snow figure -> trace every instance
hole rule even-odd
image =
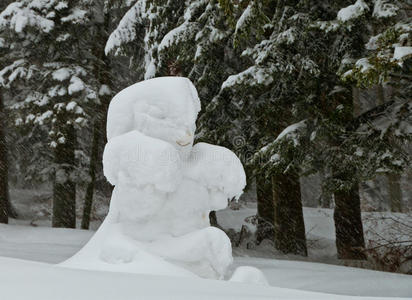
[[[88,244],[73,257],[61,265],[67,267],[112,271],[180,276],[200,276],[206,278],[223,278],[228,267],[232,262],[232,253],[230,240],[223,231],[209,225],[209,211],[226,208],[229,199],[240,196],[246,183],[245,173],[242,164],[235,154],[225,148],[204,143],[199,143],[193,146],[197,115],[200,110],[200,102],[195,88],[188,78],[174,77],[162,77],[141,82],[127,88],[115,96],[110,105],[108,114],[107,131],[108,142],[103,155],[104,173],[110,183],[115,186],[108,215],[98,231]]]

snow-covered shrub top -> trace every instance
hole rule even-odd
[[[87,38],[90,31],[90,6],[93,2],[86,0],[71,1],[53,0],[24,0],[10,3],[0,14],[0,30],[7,52],[1,62],[0,83],[3,87],[10,89],[15,88],[17,103],[11,107],[15,116],[15,125],[37,125],[49,132],[50,140],[50,146],[54,148],[66,142],[65,127],[70,126],[76,128],[84,126],[88,117],[87,110],[100,100],[98,92],[100,86],[93,73],[93,65]],[[80,42],[73,43],[74,34],[80,34]]]

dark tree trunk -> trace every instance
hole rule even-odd
[[[272,185],[274,204],[275,245],[277,249],[285,253],[307,256],[305,229],[302,206],[299,176],[295,173],[290,172],[286,174],[274,175],[272,178]]]
[[[329,191],[322,191],[320,199],[320,204],[322,208],[331,208],[333,202],[332,195]],[[322,170],[320,173],[320,178],[322,183],[323,182],[325,181],[327,177],[325,173],[326,172]]]
[[[389,199],[389,203],[392,212],[402,212],[402,195],[401,191],[400,180],[401,176],[397,174],[393,173],[389,173],[387,175],[388,185]],[[377,106],[385,104],[385,92],[383,87],[380,83],[376,87],[376,92]]]
[[[258,225],[257,230],[257,244],[261,243],[263,239],[268,239],[273,241],[275,236],[274,233],[274,203],[272,193],[272,189],[271,182],[263,176],[258,176],[256,180],[257,206]]]
[[[389,198],[391,210],[393,212],[402,212],[402,195],[400,183],[401,177],[399,174],[392,173],[388,173],[390,174],[387,174],[387,178],[389,187]],[[385,92],[383,86],[380,84],[376,86],[377,101],[377,105],[381,105],[385,103]]]
[[[337,191],[334,193],[335,203],[334,217],[336,236],[336,243],[338,258],[341,259],[366,259],[365,255],[363,251],[365,247],[360,205],[359,188],[357,183],[351,190]]]
[[[94,121],[93,130],[93,136],[91,153],[89,170],[90,180],[86,190],[81,227],[83,229],[89,229],[94,192],[96,187],[96,174],[98,165],[100,164],[102,159],[99,155],[99,146],[102,138],[106,144],[106,116],[111,97],[111,95],[101,95],[100,99],[101,103],[96,105],[95,108],[96,117]],[[106,43],[104,42],[108,39],[109,25],[111,18],[108,13],[104,13],[104,18],[99,26],[100,30],[95,35],[96,40],[94,44],[98,45],[92,50],[94,55],[99,58],[94,65],[94,71],[101,85],[111,86],[110,77],[110,62],[104,52],[104,50],[100,45]],[[103,12],[104,8],[101,2],[95,1],[95,11]]]
[[[391,209],[392,212],[402,212],[402,200],[401,181],[401,177],[399,174],[391,173],[387,175],[389,188],[389,194]]]
[[[55,150],[55,168],[56,166],[53,190],[53,207],[52,226],[55,227],[76,228],[76,185],[72,178],[72,175],[75,168],[75,156],[76,134],[73,126],[67,126],[64,131],[65,137],[66,139],[64,144],[58,144]]]
[[[352,184],[350,189],[343,189],[334,191],[335,208],[334,211],[334,218],[336,237],[337,254],[339,259],[366,259],[364,252],[363,253],[365,246],[361,213],[359,189],[359,183]],[[347,123],[352,122],[353,118],[359,115],[360,111],[360,100],[359,89],[356,87],[352,87],[352,96],[348,96],[343,99],[345,105],[352,107],[352,110],[348,110],[346,116],[342,121]],[[338,169],[333,171],[335,178],[344,182],[350,182],[352,175],[350,172],[354,172],[354,170],[346,172]]]
[[[5,138],[6,115],[4,109],[3,98],[0,90],[0,223],[8,223],[8,220],[10,208],[9,200],[8,181],[8,168],[7,149],[6,136]]]
[[[90,181],[87,187],[85,199],[82,219],[81,228],[84,229],[89,229],[90,223],[90,218],[93,201],[93,198],[96,180],[96,169],[99,158],[99,153],[98,149],[99,147],[100,133],[99,128],[100,123],[99,120],[96,120],[94,125],[93,132],[92,148],[90,162],[90,166],[89,171]]]

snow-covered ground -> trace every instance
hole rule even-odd
[[[272,254],[264,249],[247,250],[243,248],[234,248],[235,260],[231,270],[244,265],[253,266],[263,271],[272,287],[207,280],[169,278],[160,276],[113,273],[64,269],[49,265],[61,262],[77,252],[90,238],[94,232],[90,231],[41,227],[23,226],[24,222],[13,220],[14,225],[0,225],[0,265],[0,286],[6,300],[25,300],[28,292],[33,300],[56,299],[56,295],[67,295],[57,299],[165,299],[342,299],[332,294],[371,297],[403,297],[412,299],[412,276],[404,275],[310,262],[274,259]],[[307,229],[310,233],[309,238],[324,237],[325,244],[329,243],[333,228],[330,210],[305,208],[305,218]],[[243,218],[254,214],[256,209],[252,206],[235,211],[228,209],[217,214],[221,225],[236,227],[244,223]],[[41,264],[8,258],[13,258],[41,262]],[[303,291],[325,293],[321,294],[304,293]],[[258,255],[268,258],[252,257]],[[22,282],[25,288],[21,290]],[[356,299],[350,297],[345,299]]]
[[[308,249],[308,257],[306,258],[299,256],[285,255],[274,250],[274,246],[269,242],[265,241],[259,246],[254,245],[253,240],[249,244],[247,238],[240,247],[233,247],[234,256],[248,256],[306,261],[313,262],[318,262],[339,265],[348,265],[370,269],[379,270],[391,269],[379,265],[370,259],[367,261],[342,261],[337,259],[337,252],[335,242],[335,230],[333,218],[333,209],[303,207],[303,211]],[[366,247],[372,247],[378,244],[392,243],[395,245],[408,245],[402,241],[408,241],[409,247],[412,248],[411,238],[412,219],[411,214],[383,212],[363,212],[362,215]],[[256,228],[253,222],[247,221],[253,218],[257,211],[256,202],[242,202],[239,209],[235,210],[231,209],[222,210],[217,212],[217,218],[220,226],[227,231],[231,229],[237,232],[241,231],[242,226],[246,226],[250,232],[254,232]],[[412,272],[412,267],[411,263],[405,264],[396,271],[411,274]]]
[[[0,257],[0,263],[1,269],[0,276],[1,298],[9,300],[43,300],[47,299],[72,300],[89,300],[93,299],[106,300],[133,300],[137,299],[148,300],[233,300],[288,299],[310,299],[325,300],[335,299],[339,300],[354,299],[397,299],[395,298],[380,298],[344,296],[310,292],[282,288],[212,280],[189,278],[183,279],[179,278],[148,275],[91,271],[87,271],[75,269],[67,269],[41,263],[30,262]]]

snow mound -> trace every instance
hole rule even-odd
[[[226,148],[202,143],[193,146],[196,118],[201,106],[196,89],[188,78],[170,77],[163,77],[140,82],[122,91],[115,96],[109,107],[107,127],[108,141],[103,156],[104,174],[114,187],[108,216],[90,242],[72,258],[62,264],[62,266],[87,269],[182,276],[199,276],[207,278],[223,278],[233,260],[230,240],[222,230],[210,226],[209,211],[227,208],[228,200],[241,195],[246,183],[246,179],[242,164],[235,154]]]
[[[236,269],[231,278],[230,281],[235,282],[251,283],[263,285],[267,285],[268,286],[269,284],[263,272],[256,268],[252,267],[245,266],[241,266]]]

